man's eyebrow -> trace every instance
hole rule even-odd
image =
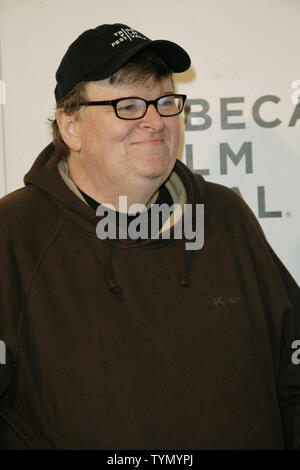
[[[114,101],[123,99],[132,98],[138,98],[145,99],[140,96],[134,95],[136,96],[131,95],[129,96],[128,96],[106,100],[104,101]],[[171,95],[178,94],[174,91],[166,91],[161,95],[156,98],[157,99],[158,99],[167,95]],[[91,100],[94,101],[96,100]]]

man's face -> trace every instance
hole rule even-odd
[[[98,178],[116,186],[116,191],[128,184],[140,186],[150,179],[154,179],[156,184],[162,184],[172,171],[178,153],[180,129],[179,128],[179,116],[161,117],[153,105],[150,105],[144,117],[137,120],[124,120],[117,117],[112,106],[92,106],[84,108],[78,123],[82,162],[88,175],[92,178]],[[157,82],[150,81],[145,84],[129,85],[124,84],[110,85],[107,81],[99,83],[87,83],[87,101],[101,101],[129,97],[139,97],[148,100],[154,100],[165,94],[175,92],[170,77]]]

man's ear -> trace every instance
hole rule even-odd
[[[62,138],[65,143],[71,150],[76,151],[80,151],[81,147],[81,143],[78,131],[78,126],[77,124],[78,120],[76,120],[75,114],[68,115],[63,108],[59,108],[56,112],[56,118],[57,122]]]

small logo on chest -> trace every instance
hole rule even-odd
[[[226,297],[220,296],[218,297],[213,297],[212,300],[213,303],[216,307],[220,305],[227,305],[240,303],[242,302],[241,297]]]

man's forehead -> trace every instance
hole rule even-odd
[[[138,94],[149,94],[149,93],[162,90],[164,92],[172,92],[174,89],[173,83],[170,77],[160,79],[156,80],[151,77],[143,81],[129,82],[124,81],[111,84],[108,79],[90,82],[87,83],[86,88],[86,93],[89,99],[94,98],[95,94],[100,97],[106,98],[107,95],[122,95],[124,94],[128,96]],[[114,99],[115,96],[111,97],[106,99]]]

